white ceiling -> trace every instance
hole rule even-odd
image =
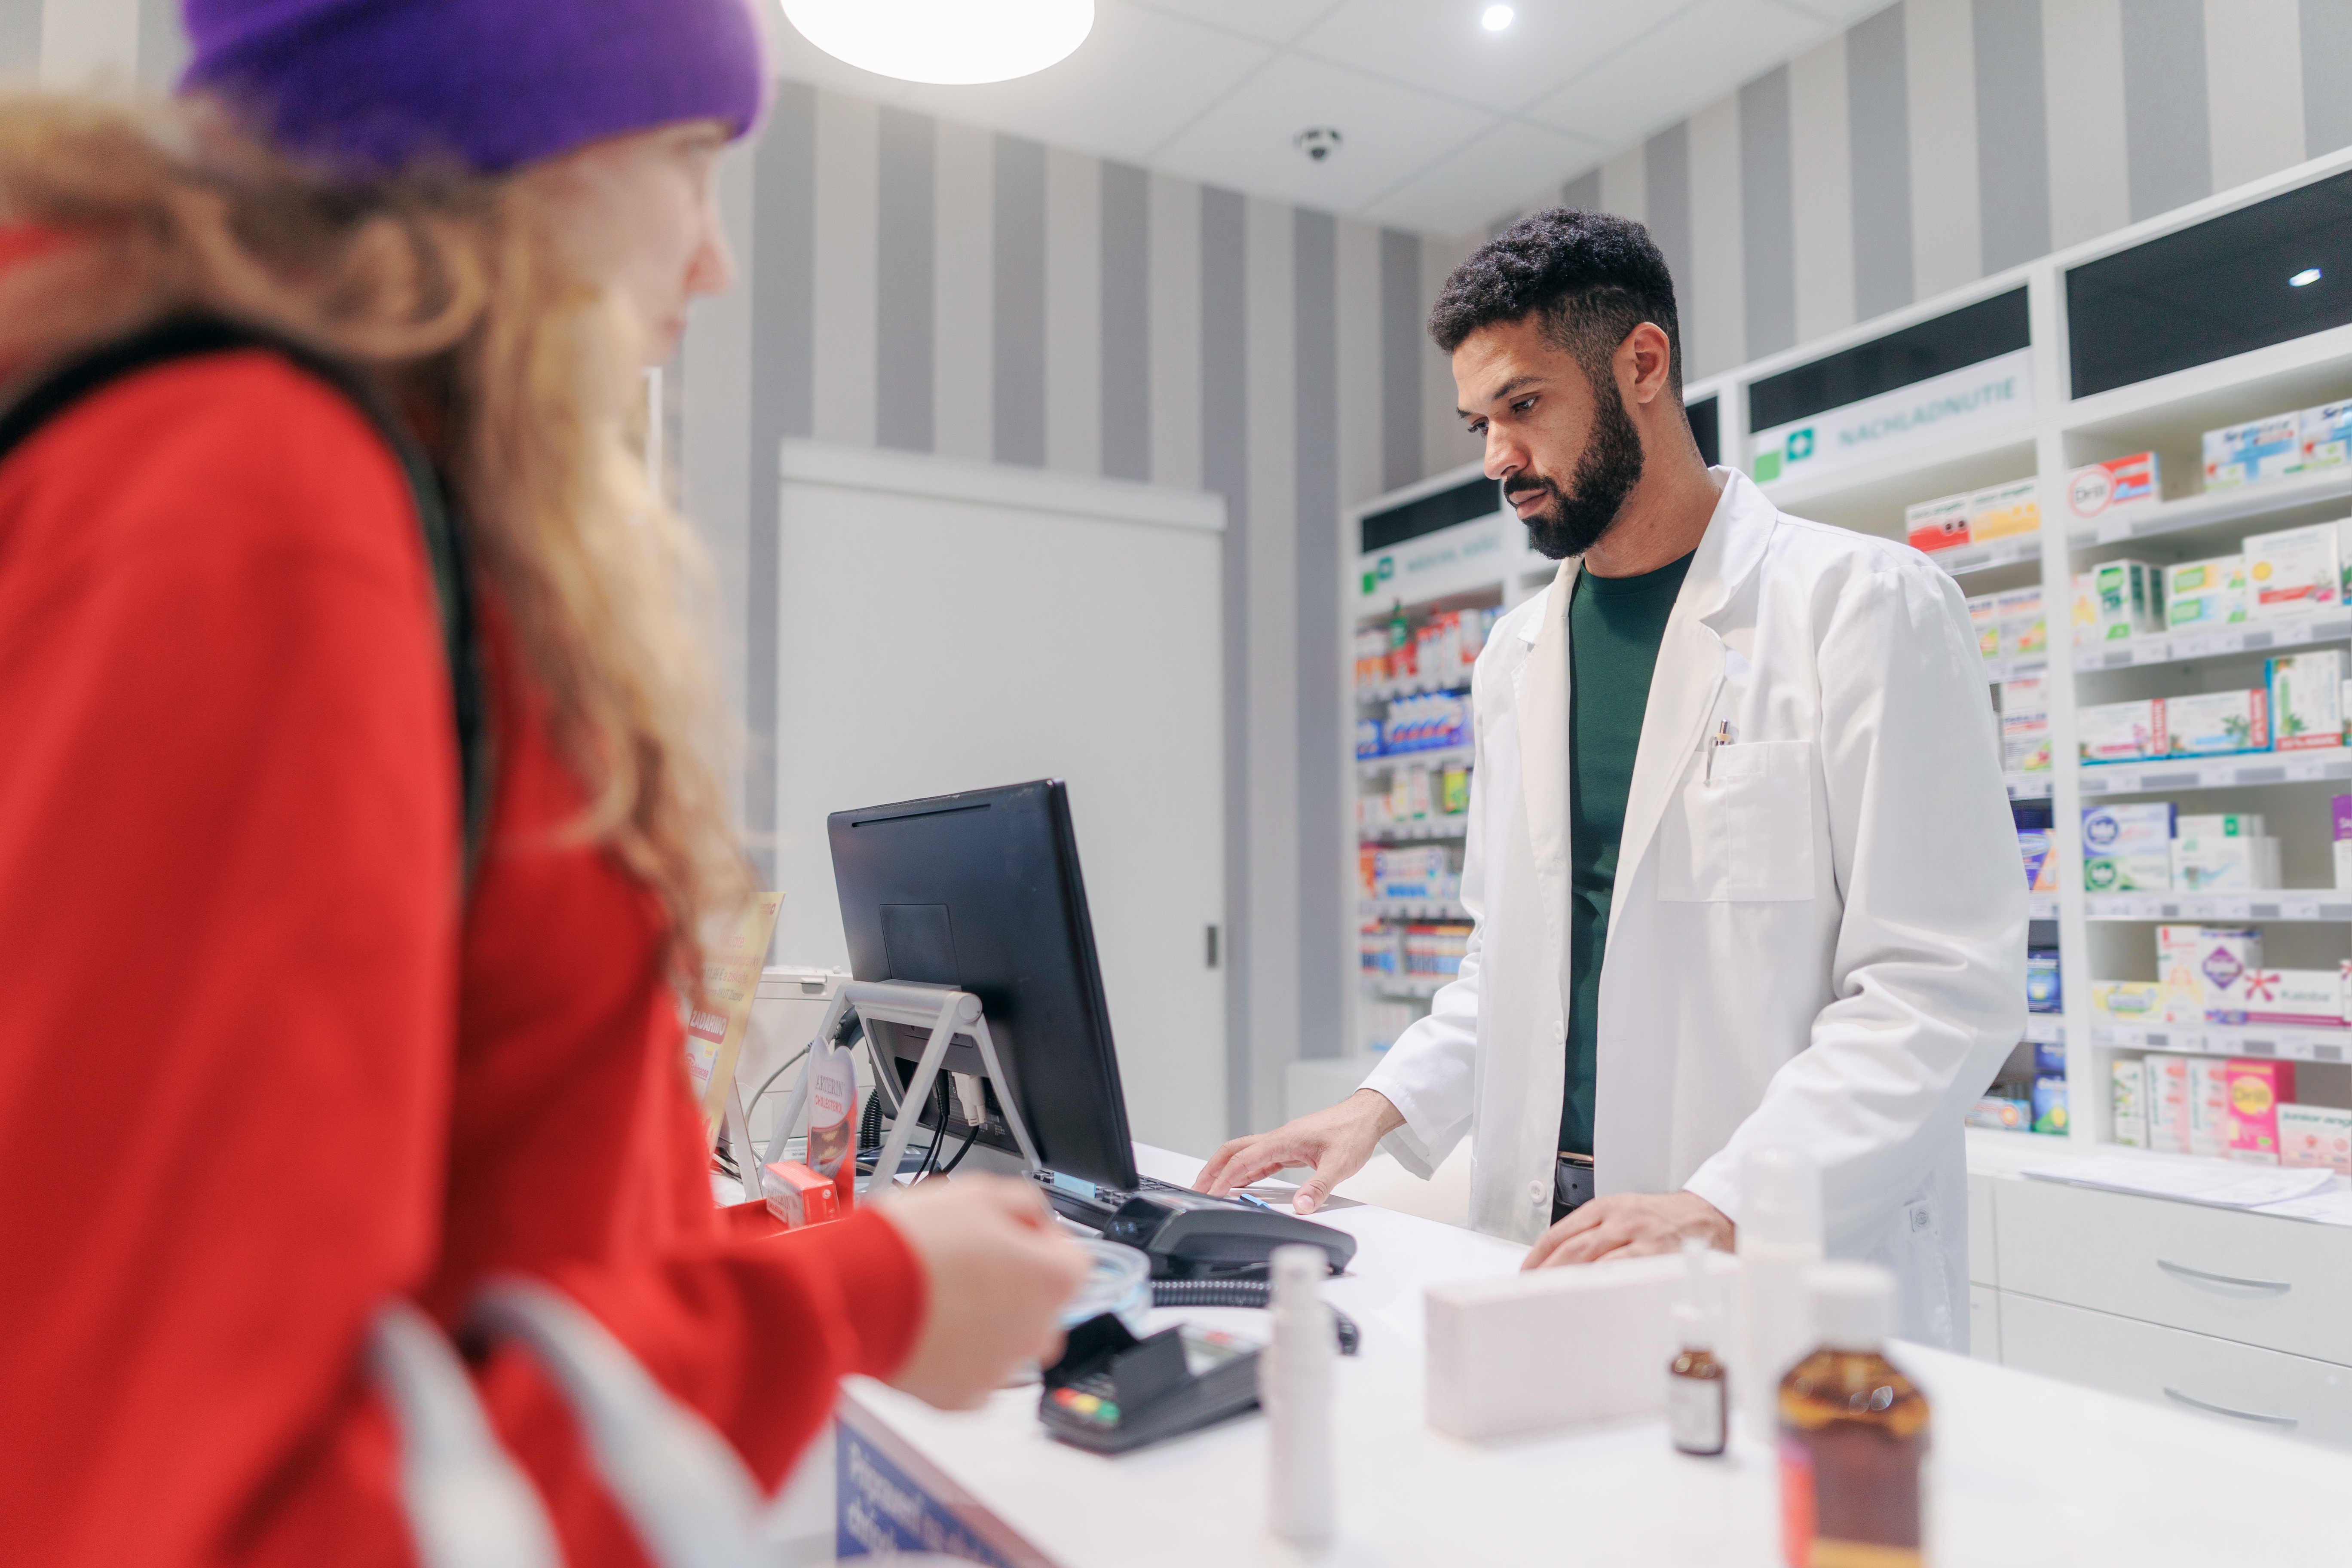
[[[824,56],[778,18],[777,45],[782,75],[935,115],[1348,216],[1443,236],[1477,229],[1602,158],[1706,105],[1887,2],[1884,0],[1514,0],[1515,21],[1499,34],[1479,25],[1489,0],[1097,0],[1095,30],[1076,53],[1047,70],[1013,82],[965,87],[922,86],[875,76]],[[1339,153],[1317,164],[1293,148],[1297,132],[1329,125],[1345,138]]]

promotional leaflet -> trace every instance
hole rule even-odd
[[[702,1002],[698,1005],[689,998],[684,1002],[686,1064],[691,1088],[704,1113],[707,1134],[715,1141],[725,1113],[735,1069],[782,902],[781,892],[756,893],[727,940],[706,948]]]

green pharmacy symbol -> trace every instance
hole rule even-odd
[[[1814,451],[1814,432],[1812,427],[1806,427],[1791,433],[1787,438],[1785,446],[1787,461],[1792,465],[1810,458]]]

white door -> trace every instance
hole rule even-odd
[[[1120,482],[788,440],[783,446],[780,550],[777,866],[785,896],[777,952],[785,963],[846,965],[824,826],[829,812],[1044,777],[1066,781],[1132,1131],[1140,1141],[1204,1155],[1223,1138],[1224,1119],[1223,802],[1221,595],[1223,512],[1220,498]],[[1218,967],[1209,966],[1208,931],[1219,928]]]

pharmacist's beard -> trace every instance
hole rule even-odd
[[[1625,500],[1643,476],[1643,455],[1639,434],[1627,414],[1613,381],[1601,384],[1592,428],[1567,489],[1547,476],[1516,475],[1506,489],[1506,500],[1515,505],[1532,489],[1548,495],[1549,503],[1525,520],[1531,547],[1549,560],[1582,555],[1614,522]]]

